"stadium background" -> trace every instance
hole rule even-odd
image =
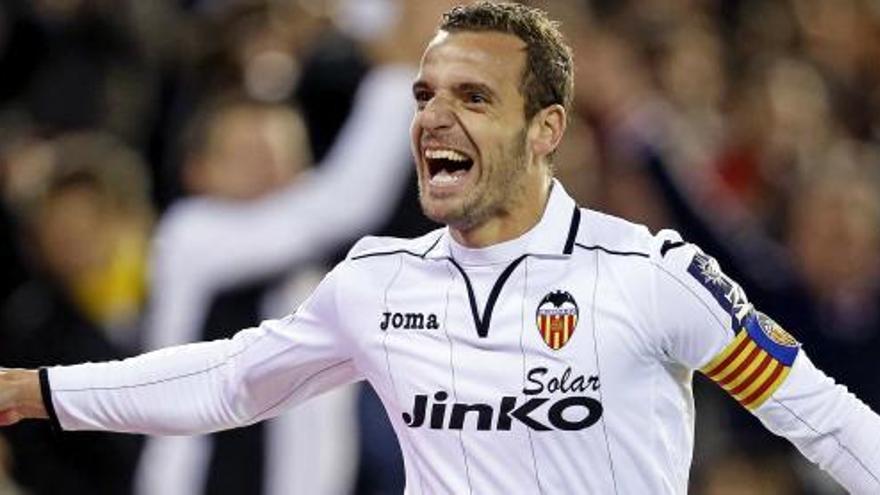
[[[147,348],[155,232],[178,203],[209,196],[234,210],[283,194],[300,194],[322,170],[367,76],[395,66],[412,71],[438,14],[449,2],[435,0],[1,0],[0,5],[0,192],[2,271],[0,290],[0,364],[22,366],[122,357]],[[719,259],[724,270],[744,286],[752,301],[798,337],[817,364],[880,411],[880,292],[877,255],[880,241],[880,5],[876,0],[533,0],[561,22],[576,57],[576,100],[569,131],[557,160],[557,174],[581,204],[659,228],[672,227]],[[838,494],[836,487],[702,378],[695,379],[698,414],[692,492],[700,494]],[[45,425],[28,424],[0,431],[0,494],[130,493],[142,442],[138,437],[88,434],[52,435]],[[215,302],[205,321],[222,328],[250,324],[255,286],[325,269],[364,231],[413,235],[433,227],[418,215],[409,168],[374,163],[373,153],[364,153],[353,166],[377,170],[375,180],[392,189],[381,204],[352,204],[338,197],[339,209],[375,210],[375,215],[333,229],[333,247],[256,277],[212,293]],[[355,412],[362,439],[350,493],[396,493],[402,484],[398,455],[370,393],[360,390]],[[385,133],[380,122],[348,133]],[[296,217],[285,223],[296,233]]]

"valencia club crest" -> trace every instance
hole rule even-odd
[[[536,312],[536,317],[538,330],[546,344],[553,350],[557,350],[563,347],[571,338],[577,325],[579,312],[577,303],[569,292],[561,291],[555,291],[548,294],[541,300]]]

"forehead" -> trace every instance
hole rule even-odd
[[[525,65],[525,43],[519,38],[513,35],[494,31],[462,31],[454,32],[440,31],[428,45],[421,63],[420,78],[447,76],[458,78],[476,79],[499,86],[506,82],[517,88]]]

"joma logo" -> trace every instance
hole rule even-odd
[[[401,313],[383,312],[379,328],[386,331],[389,327],[395,329],[438,329],[439,327],[437,316],[432,313],[426,315],[422,313]]]

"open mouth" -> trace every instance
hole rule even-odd
[[[473,166],[473,159],[462,153],[454,150],[446,149],[425,150],[425,155],[427,167],[431,183],[436,185],[453,184],[462,179]]]

